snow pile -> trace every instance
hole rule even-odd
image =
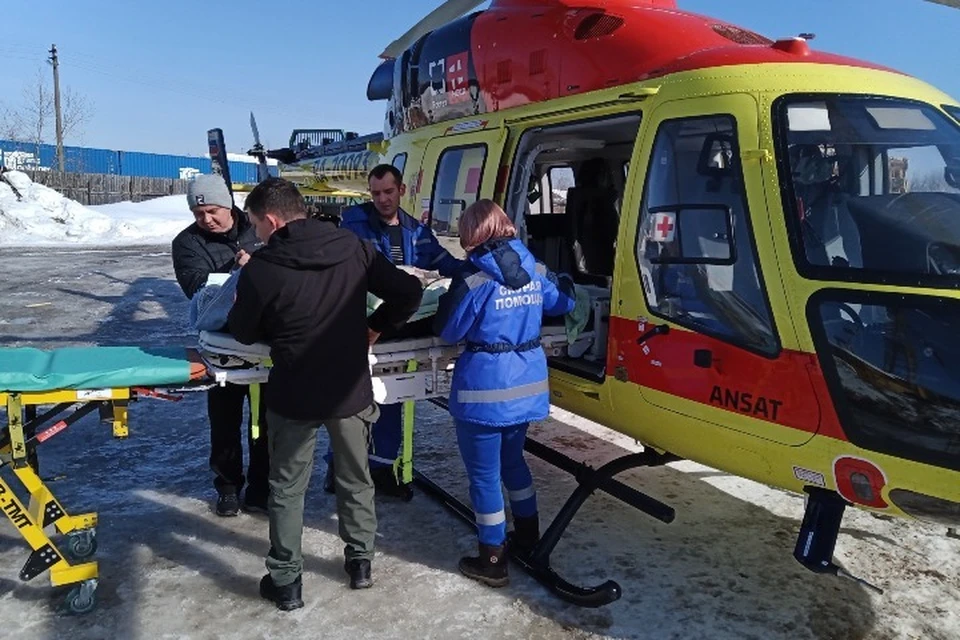
[[[99,215],[105,215],[118,226],[127,230],[129,241],[125,244],[169,244],[175,236],[193,221],[185,196],[181,194],[161,197],[138,203],[128,201],[112,204],[89,207]]]
[[[193,221],[184,195],[167,196],[139,203],[123,202],[115,204],[86,207],[41,184],[35,183],[23,172],[12,171],[4,174],[6,182],[0,181],[0,246],[81,245],[104,246],[137,245],[168,245],[178,233]],[[245,194],[236,194],[237,205],[242,207]],[[20,193],[19,199],[11,185]]]
[[[47,187],[32,182],[26,174],[14,171],[4,174],[5,182],[0,180],[0,244],[6,245],[74,243],[90,238],[111,235],[113,224],[109,217],[91,210]]]

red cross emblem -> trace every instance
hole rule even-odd
[[[676,215],[672,212],[661,212],[654,215],[654,222],[652,240],[656,242],[668,243],[674,241],[676,230]]]
[[[467,51],[446,57],[446,87],[448,95],[447,98],[450,103],[457,103],[469,100],[468,83],[469,76],[468,71],[468,61],[469,53]]]

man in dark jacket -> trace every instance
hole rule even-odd
[[[293,183],[272,177],[259,184],[247,197],[246,207],[257,234],[267,245],[253,256],[239,276],[236,300],[228,318],[230,332],[242,343],[266,342],[271,348],[272,365],[266,397],[268,420],[271,424],[270,453],[271,458],[269,510],[271,547],[266,560],[269,573],[260,582],[260,593],[284,611],[302,607],[302,535],[304,495],[311,476],[318,428],[325,424],[333,444],[339,534],[345,543],[345,566],[352,589],[371,587],[370,569],[376,529],[373,486],[367,455],[367,442],[380,411],[374,402],[368,357],[369,346],[381,332],[401,327],[419,307],[422,291],[418,279],[399,270],[371,246],[352,233],[307,216],[306,205]],[[367,319],[366,295],[368,290],[385,302]]]
[[[179,284],[188,298],[192,298],[206,283],[210,273],[226,273],[245,264],[251,254],[262,245],[245,213],[234,206],[232,197],[223,179],[217,175],[198,175],[188,186],[187,201],[196,221],[178,234],[172,244],[174,270]],[[249,386],[228,383],[224,386],[214,386],[208,393],[208,415],[210,426],[210,466],[215,474],[214,485],[218,493],[216,513],[221,516],[237,516],[240,508],[239,493],[247,482],[244,498],[245,509],[266,514],[267,507],[269,462],[264,406],[260,403],[258,437],[254,438],[252,420],[247,424],[249,459],[246,479],[243,473],[243,453],[242,438],[244,401],[249,395]]]

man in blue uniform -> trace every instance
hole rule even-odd
[[[343,211],[340,227],[354,232],[362,239],[368,240],[395,265],[410,265],[424,270],[437,271],[443,276],[452,276],[462,262],[449,254],[439,243],[430,228],[401,209],[400,202],[406,191],[401,172],[393,165],[383,164],[374,168],[368,175],[368,184],[372,201]],[[402,404],[382,405],[380,420],[375,424],[369,457],[371,471],[378,493],[402,497],[407,495],[406,489],[400,486],[393,465],[399,454],[402,442]],[[332,453],[328,451],[326,458],[328,465],[325,488],[328,492],[333,493]],[[373,342],[379,336],[371,336]]]

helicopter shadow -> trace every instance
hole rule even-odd
[[[720,489],[694,474],[669,466],[632,470],[619,475],[618,479],[676,508],[674,523],[663,524],[599,491],[589,498],[565,532],[551,558],[551,565],[563,578],[582,586],[598,585],[609,578],[618,582],[624,591],[621,599],[600,609],[582,609],[545,594],[545,589],[513,564],[510,595],[521,599],[533,612],[566,626],[617,638],[663,638],[676,637],[745,638],[802,637],[809,629],[815,638],[869,638],[876,620],[871,594],[854,583],[806,571],[792,557],[803,508],[803,498],[782,492],[784,502],[793,502],[794,518],[783,517]],[[635,451],[591,435],[570,424],[552,418],[531,428],[531,435],[548,445],[560,443],[595,468],[610,460]],[[546,527],[576,486],[572,477],[528,455],[538,493],[542,529]],[[450,491],[469,504],[465,480],[460,479]],[[430,475],[422,459],[430,455],[418,450],[421,470]],[[446,455],[457,455],[455,444]]]

